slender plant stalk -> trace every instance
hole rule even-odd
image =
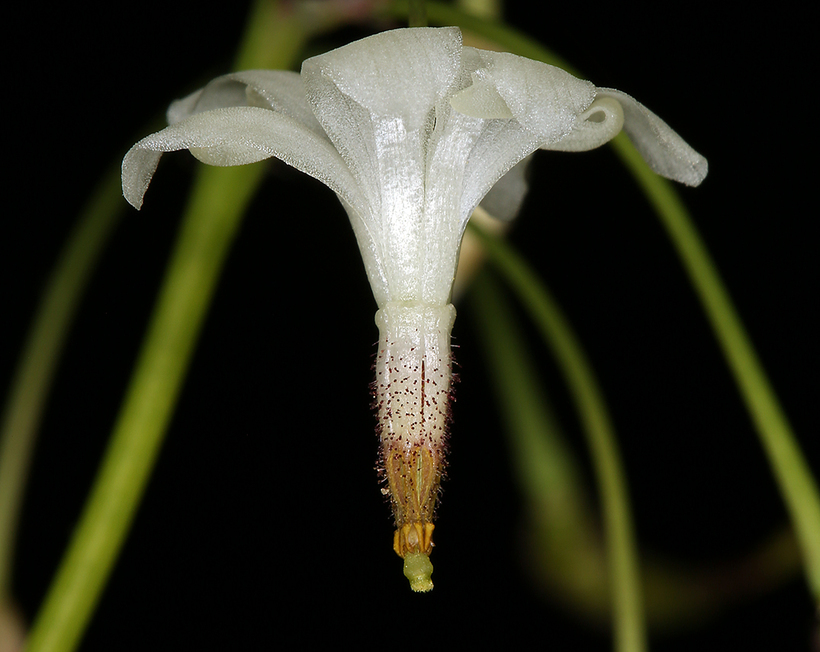
[[[570,64],[534,39],[498,20],[472,14],[446,3],[427,0],[425,4],[427,20],[432,25],[454,25],[490,40],[503,49],[518,55],[560,67],[576,76],[580,75]],[[387,13],[397,18],[407,18],[409,10],[408,0],[398,0],[385,7]]]
[[[794,527],[803,553],[807,580],[816,603],[820,608],[820,492],[787,418],[719,274],[691,218],[670,183],[654,174],[645,164],[625,136],[621,135],[613,141],[616,151],[633,174],[652,205],[671,239],[696,291],[754,424],[768,458]]]
[[[605,555],[596,520],[589,503],[572,451],[565,445],[563,432],[550,407],[550,401],[531,362],[532,357],[516,318],[491,270],[485,269],[476,276],[467,296],[509,440],[516,476],[529,508],[531,550],[537,579],[561,602],[586,620],[604,623],[611,621],[611,605]],[[651,557],[642,560],[646,617],[649,628],[670,631],[713,618],[729,605],[766,593],[797,576],[801,569],[800,553],[791,527],[783,527],[751,553],[719,567],[704,567]],[[739,582],[726,578],[742,578]]]
[[[619,652],[640,652],[646,649],[646,633],[638,558],[625,474],[610,417],[592,368],[568,321],[542,282],[526,263],[505,243],[473,226],[473,231],[478,234],[491,260],[517,294],[549,345],[567,382],[586,436],[596,476],[607,544],[613,609],[614,649]]]
[[[524,337],[516,323],[511,309],[499,284],[488,269],[480,271],[472,283],[468,295],[469,303],[494,382],[494,386],[506,427],[514,440],[513,450],[518,479],[527,496],[536,501],[548,503],[547,511],[557,520],[556,529],[567,538],[563,547],[571,548],[581,539],[595,539],[593,527],[585,528],[589,510],[580,472],[537,373],[533,367]]]
[[[124,541],[146,485],[174,407],[224,261],[245,210],[265,170],[258,164],[233,168],[200,167],[179,236],[132,380],[91,494],[56,577],[35,622],[26,648],[28,652],[68,652],[76,648]],[[285,15],[271,16],[276,4],[261,0],[251,20],[251,25],[266,24],[291,35],[287,38],[252,38],[257,33],[254,28],[239,59],[243,65],[290,67],[303,43],[292,35],[304,32]]]
[[[66,338],[84,290],[102,251],[124,210],[121,196],[119,167],[106,174],[82,212],[80,218],[69,237],[48,280],[26,341],[22,349],[3,414],[0,436],[0,602],[11,598],[11,578],[17,526],[32,453],[44,407]]]
[[[467,296],[474,326],[478,334],[501,417],[508,437],[516,479],[526,500],[530,522],[529,535],[537,576],[558,599],[588,620],[608,622],[611,616],[611,604],[604,551],[601,544],[597,519],[591,507],[575,457],[566,440],[537,371],[532,364],[532,356],[503,289],[490,269],[484,269],[473,279]]]
[[[34,625],[27,648],[29,652],[67,652],[75,648],[87,624],[127,534],[157,455],[175,404],[224,259],[246,205],[260,176],[260,165],[241,168],[201,168],[182,228],[135,372],[90,496],[65,556]]]
[[[427,26],[427,17],[424,0],[409,0],[408,7],[408,27],[422,27]]]
[[[491,20],[502,20],[502,0],[459,0],[455,3],[460,11],[486,19]]]

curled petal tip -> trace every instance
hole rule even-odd
[[[543,149],[578,152],[591,150],[607,143],[619,133],[624,125],[624,112],[620,103],[615,99],[608,97],[597,97],[587,109],[579,115],[571,132],[557,142],[543,147]]]

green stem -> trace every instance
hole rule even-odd
[[[621,135],[613,141],[616,151],[633,174],[660,218],[679,255],[699,298],[758,433],[794,526],[803,553],[807,580],[816,602],[820,607],[820,493],[792,429],[718,272],[688,213],[670,183],[654,174],[648,167],[625,136]]]
[[[509,441],[516,479],[525,498],[531,523],[532,558],[538,570],[538,577],[559,600],[587,619],[608,620],[611,612],[604,556],[600,541],[599,528],[584,489],[581,474],[572,451],[565,442],[565,437],[532,361],[532,355],[502,288],[489,269],[483,269],[473,281],[467,294],[473,318],[471,322],[476,329]]]
[[[502,0],[457,0],[455,5],[460,11],[489,20],[501,20],[502,14]]]
[[[517,470],[516,476],[525,494],[533,502],[543,503],[538,511],[549,513],[557,529],[566,539],[559,544],[560,548],[572,549],[580,540],[594,540],[593,527],[587,528],[589,509],[582,487],[580,474],[571,451],[566,445],[564,435],[531,361],[532,357],[524,344],[525,340],[513,317],[511,309],[493,275],[486,268],[478,274],[470,286],[468,298],[490,372],[506,429],[513,439],[514,464]]]
[[[26,648],[27,652],[69,652],[75,648],[89,620],[124,541],[146,485],[174,407],[224,261],[247,206],[265,169],[258,164],[233,168],[200,168],[179,236],[132,380],[91,494],[58,572],[35,622]],[[290,67],[303,41],[293,38],[282,41],[271,39],[249,39],[239,59],[245,65],[271,65],[284,68]],[[261,21],[288,31],[288,16],[279,13],[277,22],[270,20],[275,3],[259,1],[251,26]],[[297,23],[289,25],[291,33],[304,34]]]
[[[610,417],[592,368],[568,321],[545,286],[520,256],[504,242],[472,226],[473,232],[479,236],[492,261],[518,295],[549,345],[567,382],[586,436],[598,484],[599,497],[602,508],[611,581],[615,647],[620,652],[639,652],[646,649],[646,634],[638,557],[628,495],[627,482]]]
[[[550,401],[533,366],[531,352],[500,286],[488,269],[481,271],[471,284],[468,299],[493,386],[510,444],[516,478],[527,501],[529,517],[528,540],[535,578],[556,600],[589,622],[608,623],[612,617],[605,555],[594,516],[587,499],[572,451],[564,442],[562,430],[550,408]],[[801,570],[800,552],[790,526],[783,528],[752,552],[725,565],[701,567],[651,556],[642,560],[646,616],[649,627],[668,632],[712,619],[728,606],[766,593],[794,578]]]
[[[408,7],[408,27],[423,27],[427,26],[427,17],[424,0],[409,0]]]
[[[532,38],[498,20],[490,19],[475,15],[448,4],[427,0],[426,5],[426,15],[430,24],[439,25],[456,25],[464,30],[472,32],[494,42],[500,48],[524,57],[544,62],[561,68],[574,75],[579,76],[567,62]],[[407,0],[400,0],[390,4],[387,8],[389,14],[398,18],[408,17],[409,7]]]
[[[260,176],[260,165],[243,168],[206,168],[201,170],[164,283],[135,372],[90,496],[57,575],[34,625],[27,651],[69,651],[74,649],[91,615],[129,529],[158,452],[219,275],[220,270],[245,208]]]
[[[119,166],[107,173],[87,204],[63,249],[48,281],[17,365],[4,411],[0,436],[0,602],[10,599],[12,566],[18,520],[31,458],[44,406],[70,326],[86,285],[104,247],[124,211],[121,194]]]

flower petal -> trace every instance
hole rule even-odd
[[[242,165],[274,157],[320,180],[358,210],[364,209],[361,196],[356,184],[338,153],[326,137],[318,135],[289,116],[256,107],[230,107],[193,114],[166,128],[139,141],[125,156],[122,167],[123,191],[128,202],[138,209],[162,153],[189,148],[195,156],[208,164],[222,166]]]
[[[514,117],[512,112],[498,91],[495,85],[490,81],[483,80],[473,73],[473,83],[455,94],[450,100],[452,108],[465,115],[472,117],[486,119],[510,119]]]
[[[166,118],[169,125],[173,125],[192,115],[220,108],[249,106],[246,90],[246,85],[229,79],[227,75],[211,80],[205,87],[201,88],[182,99],[173,101],[166,112]]]
[[[473,85],[455,94],[450,103],[459,112],[475,117],[490,118],[512,117],[539,140],[542,146],[557,142],[572,131],[578,118],[595,99],[595,87],[589,82],[578,79],[559,68],[511,54],[465,48],[465,66],[474,65]],[[508,109],[506,116],[502,106]]]
[[[412,28],[383,32],[305,61],[302,68],[307,97],[318,120],[364,188],[375,214],[389,213],[392,209],[388,204],[395,198],[405,202],[423,190],[424,146],[433,121],[433,110],[438,99],[447,94],[460,70],[461,34],[457,28]]]
[[[662,176],[692,186],[698,186],[708,174],[708,161],[691,147],[660,118],[630,96],[614,89],[602,88],[596,93],[599,98],[613,98],[622,105],[624,114],[624,130],[632,142],[652,169]]]
[[[499,181],[513,169],[515,165],[538,148],[540,141],[536,135],[526,129],[516,119],[489,119],[471,118],[451,108],[452,114],[445,122],[446,131],[440,138],[436,148],[436,157],[431,160],[428,173],[428,197],[438,193],[444,198],[450,195],[457,204],[458,224],[463,227],[475,208]],[[518,210],[511,207],[510,216]],[[453,188],[461,188],[458,192],[453,193]],[[523,194],[516,201],[523,200]]]
[[[541,146],[552,148],[575,132],[576,126],[583,123],[588,109],[594,100],[594,86],[552,66],[513,55],[464,47],[464,67],[473,84],[454,94],[449,104],[462,119],[483,119],[480,136],[471,138],[472,146],[463,168],[463,184],[461,210],[462,224],[466,222],[477,204],[498,184],[497,197],[507,194],[511,206],[506,213],[511,217],[515,215],[526,191],[522,174],[510,173],[514,166]],[[499,213],[499,206],[497,202],[492,212]]]
[[[219,108],[252,106],[269,109],[294,118],[304,126],[318,133],[324,133],[306,99],[304,87],[300,76],[297,72],[273,70],[251,70],[224,75],[212,80],[206,86],[183,99],[172,103],[167,112],[168,124],[174,124],[191,115]]]
[[[529,184],[526,176],[528,165],[533,157],[529,156],[518,163],[496,182],[480,202],[480,206],[492,217],[505,222],[512,221],[519,212],[529,188]]]
[[[307,92],[307,97],[319,120],[329,133],[344,126],[338,111],[353,103],[372,117],[399,117],[409,130],[422,128],[430,118],[429,114],[438,99],[448,94],[461,67],[461,34],[459,28],[411,28],[391,30],[349,44],[325,54],[306,60],[301,69]]]
[[[317,118],[357,180],[370,207],[371,219],[351,217],[377,301],[434,301],[424,291],[425,279],[436,274],[427,263],[438,256],[429,250],[439,239],[439,231],[450,227],[446,214],[430,214],[425,209],[427,159],[430,152],[429,139],[434,128],[437,106],[461,84],[461,34],[457,28],[412,28],[384,32],[305,61],[301,69],[307,97]],[[379,284],[390,290],[385,297],[376,289]],[[434,299],[446,300],[449,286]],[[451,248],[453,261],[457,251],[457,242]]]

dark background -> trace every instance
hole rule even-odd
[[[556,650],[609,649],[609,638],[542,597],[521,554],[522,505],[467,306],[460,307],[455,332],[460,368],[450,471],[439,516],[433,594],[412,595],[391,549],[391,518],[376,483],[373,427],[368,391],[376,332],[373,301],[347,220],[330,190],[274,163],[230,256],[173,422],[134,527],[81,650],[193,649],[350,644],[374,646],[545,644]],[[660,115],[710,161],[710,175],[700,188],[680,190],[732,294],[815,472],[820,472],[816,399],[818,277],[815,254],[816,120],[809,95],[816,67],[808,48],[806,19],[788,4],[743,13],[666,4],[662,14],[557,2],[536,22],[528,4],[509,2],[508,18],[559,52],[597,84],[627,91]],[[785,522],[785,513],[758,441],[687,280],[658,222],[610,150],[578,155],[542,152],[534,162],[532,190],[512,237],[549,282],[584,342],[608,395],[628,471],[642,547],[689,563],[721,565],[748,553]],[[20,40],[7,55],[5,213],[1,243],[3,340],[0,350],[0,390],[6,387],[42,284],[82,203],[106,167],[117,161],[169,102],[228,69],[248,8],[241,1],[212,10],[149,0],[138,5],[50,4],[17,8],[8,21]],[[113,423],[171,246],[195,161],[179,153],[165,158],[140,214],[128,209],[83,302],[45,416],[21,526],[14,588],[24,615],[33,618],[71,533]],[[813,624],[812,602],[800,577],[772,593],[722,612],[704,627],[653,639],[653,650],[808,650]],[[536,354],[580,458],[585,459],[584,444],[549,356]],[[327,39],[330,46],[364,34],[351,28]]]

